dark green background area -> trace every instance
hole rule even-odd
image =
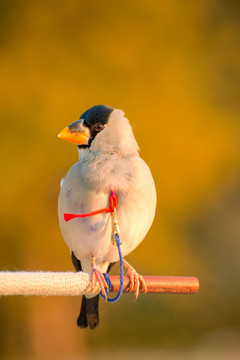
[[[75,326],[80,303],[79,298],[0,298],[0,357],[4,359],[75,359],[79,358],[108,359],[114,353],[116,358],[142,359],[147,357],[168,359],[209,358],[230,359],[238,356],[240,339],[240,261],[240,149],[239,94],[240,60],[239,1],[146,1],[82,1],[6,1],[0,1],[0,119],[1,123],[0,140],[1,175],[0,180],[0,269],[5,270],[31,270],[70,271],[72,267],[68,249],[60,235],[57,216],[57,200],[61,179],[77,158],[77,148],[56,138],[62,128],[78,119],[80,114],[93,105],[104,104],[123,109],[129,119],[141,150],[140,154],[149,165],[155,180],[158,196],[157,212],[153,226],[143,243],[128,257],[128,261],[143,275],[170,275],[197,276],[200,281],[199,295],[141,295],[135,304],[131,294],[124,295],[118,303],[111,305],[101,302],[101,325],[94,331],[81,331]]]

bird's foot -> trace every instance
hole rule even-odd
[[[135,302],[137,299],[139,294],[139,290],[142,288],[146,294],[147,290],[147,286],[145,282],[145,281],[141,275],[137,273],[135,269],[124,259],[123,261],[126,268],[128,270],[126,274],[129,278],[129,284],[128,288],[130,292],[134,291],[135,293]]]
[[[105,288],[106,288],[108,292],[110,290],[104,277],[100,270],[98,270],[95,264],[95,258],[93,257],[91,258],[92,268],[91,276],[90,285],[93,290],[96,281],[98,282],[101,290],[101,292],[107,302],[107,294]]]

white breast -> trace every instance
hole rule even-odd
[[[60,226],[63,238],[78,259],[82,262],[89,262],[91,256],[95,256],[97,265],[105,261],[110,262],[119,261],[117,247],[111,243],[112,226],[112,221],[111,214],[105,213],[86,218],[78,218],[65,222],[63,218],[63,213],[72,213],[81,214],[104,208],[109,206],[109,200],[110,190],[113,189],[118,197],[118,206],[117,215],[119,222],[123,256],[128,254],[143,240],[151,225],[154,217],[156,204],[156,193],[154,183],[149,168],[141,158],[137,156],[133,159],[125,159],[118,163],[114,170],[109,165],[106,169],[102,166],[95,170],[95,179],[93,175],[90,179],[86,174],[84,167],[77,163],[71,168],[65,178],[60,192],[58,209]],[[104,183],[102,180],[103,176],[105,179]]]

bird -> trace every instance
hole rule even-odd
[[[65,214],[82,214],[92,212],[109,206],[109,198],[112,191],[117,198],[117,206],[116,213],[120,230],[122,255],[124,257],[131,253],[141,242],[145,237],[151,226],[155,215],[157,194],[154,181],[149,167],[139,155],[139,148],[134,136],[130,123],[122,110],[104,105],[95,105],[82,113],[79,119],[66,127],[58,134],[59,138],[77,145],[79,155],[78,160],[69,170],[62,182],[58,200],[58,213],[60,229],[63,238],[70,249],[72,262],[75,270],[91,273],[91,283],[97,280],[106,299],[106,294],[105,290],[106,284],[103,273],[109,272],[115,263],[119,261],[117,246],[112,243],[112,214],[108,212],[99,213],[94,216],[83,218],[74,218],[70,221],[66,221]],[[99,323],[99,294],[82,295],[82,300],[80,314],[77,320],[77,325],[81,328],[87,328],[94,329]],[[124,259],[124,263],[130,282],[131,290],[135,292],[135,300],[138,295],[140,287],[147,291],[146,285],[142,276]],[[151,131],[146,123],[144,132]]]

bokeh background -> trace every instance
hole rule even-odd
[[[68,249],[60,235],[56,210],[60,179],[77,159],[77,148],[55,137],[61,129],[78,118],[83,111],[95,104],[104,104],[123,109],[130,120],[143,157],[150,166],[155,179],[158,195],[158,203],[155,221],[146,239],[128,258],[140,273],[148,275],[174,275],[197,276],[201,285],[199,295],[145,295],[133,304],[133,295],[127,294],[116,304],[111,305],[101,302],[101,325],[94,331],[81,331],[75,326],[80,304],[80,298],[0,298],[0,357],[4,359],[108,359],[112,358],[165,359],[237,359],[240,355],[240,203],[239,94],[240,56],[239,1],[140,0],[136,1],[85,0],[23,0],[0,0],[0,122],[0,161],[1,166],[0,187],[0,269],[5,270],[40,270],[63,271],[72,270]]]

